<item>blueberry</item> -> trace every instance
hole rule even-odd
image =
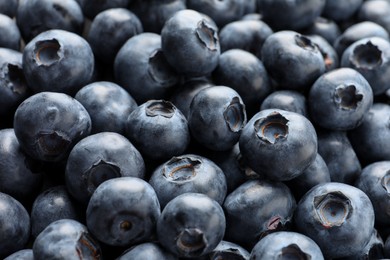
[[[101,0],[97,2],[93,0],[77,0],[85,16],[93,20],[93,18],[101,12],[112,8],[126,8],[131,1],[132,3],[132,0]]]
[[[310,89],[308,97],[308,104],[310,116],[313,122],[321,127],[332,130],[337,130],[344,131],[353,129],[360,125],[364,116],[372,106],[373,102],[373,92],[370,85],[364,77],[356,70],[349,68],[339,68],[326,73],[317,79]]]
[[[199,257],[207,254],[214,250],[222,240],[225,232],[226,224],[225,216],[222,207],[214,200],[204,194],[194,193],[186,193],[176,197],[169,202],[163,210],[157,222],[157,235],[162,246],[174,254],[179,257]]]
[[[228,241],[222,240],[213,251],[201,259],[202,260],[216,260],[220,259],[239,260],[248,260],[250,255],[250,253],[245,249],[239,245]]]
[[[86,226],[75,220],[69,219],[62,219],[53,222],[46,227],[38,236],[33,243],[32,250],[33,248],[34,259],[102,259],[101,249],[99,244],[93,236],[89,232]]]
[[[261,59],[271,79],[281,88],[299,90],[306,90],[313,84],[316,79],[324,73],[326,68],[324,58],[320,50],[316,44],[312,42],[309,38],[294,31],[280,31],[274,33],[267,38],[264,43],[262,48]]]
[[[149,100],[134,110],[128,117],[126,121],[126,136],[145,157],[159,161],[168,159],[173,156],[182,154],[186,150],[191,138],[187,120],[185,117],[171,102],[163,100]]]
[[[155,242],[146,242],[137,245],[123,252],[117,259],[118,260],[146,260],[144,259],[153,260],[177,260],[178,258],[166,250],[159,244]]]
[[[143,158],[138,150],[123,136],[119,134],[111,132],[103,132],[97,134],[91,135],[79,141],[72,149],[67,160],[65,172],[65,178],[66,186],[72,196],[83,204],[87,204],[92,194],[101,183],[109,179],[127,176],[143,178],[145,173],[145,166]]]
[[[225,86],[212,86],[201,90],[194,96],[191,102],[188,120],[191,136],[202,145],[209,149],[219,151],[225,151],[233,147],[238,141],[241,133],[247,121],[245,105],[239,93],[232,88]]]
[[[315,159],[317,152],[317,135],[313,125],[307,118],[300,114],[284,110],[276,109],[266,109],[255,114],[245,126],[241,134],[239,141],[240,151],[248,166],[258,173],[264,175],[270,179],[287,181],[299,176]]]
[[[47,92],[41,92],[28,98],[21,103],[15,112],[14,123],[14,130],[22,150],[34,159],[44,161],[60,161],[65,159],[74,145],[85,136],[89,135],[91,128],[91,120],[89,114],[81,104],[75,99],[63,93]]]
[[[267,236],[270,233],[281,230],[289,229],[289,225],[292,220],[293,215],[296,205],[295,199],[288,187],[284,183],[271,181],[264,179],[259,180],[248,180],[233,191],[227,196],[223,205],[226,216],[227,225],[225,239],[229,241],[234,242],[244,247],[250,251],[260,238]]]
[[[35,199],[31,209],[31,235],[36,238],[49,224],[55,221],[62,219],[72,219],[80,221],[79,209],[75,202],[71,197],[64,185],[58,185],[50,188],[40,193]]]
[[[361,170],[361,164],[349,140],[345,131],[338,131],[321,130],[317,131],[318,141],[318,152],[324,160],[327,165],[330,175],[331,181],[336,182],[346,183],[352,185],[360,174]]]
[[[318,244],[326,258],[332,258],[352,256],[360,252],[369,241],[373,232],[374,224],[374,212],[372,204],[367,195],[359,189],[350,185],[341,183],[331,182],[318,185],[311,189],[299,202],[296,209],[294,217],[296,227],[299,232],[311,238]]]
[[[390,12],[390,3],[386,0],[373,0],[371,1],[364,1],[361,6],[358,12],[357,17],[358,15],[358,20],[363,21],[371,21],[380,25],[384,27],[387,31],[388,32],[390,32],[390,21],[387,14]]]
[[[19,0],[9,0],[11,1],[1,2],[0,3],[0,13],[4,14],[12,18],[16,15],[17,7],[18,9]]]
[[[1,13],[0,14],[0,33],[2,36],[0,39],[0,47],[12,49],[19,51],[21,47],[21,35],[18,27],[15,21],[6,15]]]
[[[232,49],[224,52],[220,55],[219,62],[217,67],[212,74],[215,84],[220,85],[228,86],[236,90],[242,99],[246,107],[246,111],[251,114],[255,114],[251,111],[258,111],[258,106],[263,100],[272,90],[268,74],[261,60],[260,60],[253,54],[247,51],[236,49]],[[240,74],[240,78],[236,76]]]
[[[336,39],[336,38],[340,36],[341,34],[341,30],[338,24],[334,21],[321,16],[318,16],[314,21],[312,25],[302,31],[304,35],[316,35],[322,37],[323,37],[331,46]]]
[[[350,45],[344,52],[341,58],[341,66],[355,69],[362,74],[369,83],[375,95],[383,94],[387,89],[390,89],[389,79],[387,75],[390,70],[390,43],[389,41],[379,37],[369,37],[357,41]]]
[[[383,160],[390,160],[390,148],[389,144],[390,136],[390,129],[389,125],[390,119],[390,105],[379,103],[375,103],[372,107],[366,114],[360,126],[349,132],[348,136],[353,148],[361,162],[365,164]]]
[[[34,260],[33,250],[31,249],[22,249],[10,255],[3,259],[6,260]]]
[[[293,112],[298,113],[308,118],[308,114],[307,101],[306,96],[300,92],[293,90],[277,90],[270,93],[263,101],[260,106],[260,110],[270,109],[274,108]]]
[[[338,22],[344,21],[350,19],[353,15],[357,13],[361,6],[363,2],[363,0],[350,0],[346,1],[330,0],[326,0],[326,1],[322,14],[323,16]]]
[[[179,77],[170,65],[169,65],[165,56],[165,51],[161,49],[161,36],[157,34],[145,32],[132,37],[124,43],[117,54],[113,65],[115,81],[125,89],[126,89],[135,100],[140,104],[145,102],[150,99],[165,99],[174,86],[178,83]]]
[[[30,199],[35,197],[42,183],[43,174],[36,173],[30,168],[27,162],[29,160],[26,155],[22,151],[13,129],[8,129],[0,130],[0,191],[13,197],[23,203],[33,201]]]
[[[92,195],[87,207],[86,214],[86,221],[89,231],[100,241],[106,244],[114,246],[129,246],[150,240],[153,234],[160,215],[160,205],[156,194],[153,188],[145,181],[139,178],[133,177],[120,177],[107,180],[98,186]]]
[[[112,8],[101,12],[93,19],[89,29],[87,39],[94,53],[96,58],[105,63],[112,64],[118,51],[128,39],[144,31],[140,20],[134,13],[124,8]]]
[[[129,114],[139,106],[131,95],[122,87],[112,82],[106,81],[100,81],[91,83],[83,87],[76,93],[75,98],[78,101],[83,105],[88,112],[91,118],[92,124],[91,134],[102,132],[115,132],[121,134],[125,134],[125,123]]]
[[[307,37],[313,41],[318,47],[322,55],[325,62],[325,72],[327,72],[338,68],[340,64],[340,58],[337,53],[335,49],[333,47],[327,40],[322,37],[318,35],[308,35]]]
[[[302,234],[296,232],[286,231],[280,231],[268,235],[260,240],[255,246],[252,250],[249,259],[253,260],[258,259],[314,259],[323,260],[324,257],[318,245],[310,238]]]
[[[52,29],[59,29],[78,34],[82,33],[84,22],[84,15],[77,1],[75,0],[31,0],[25,1],[19,0],[16,16],[16,21],[24,40],[26,43],[42,32]]]
[[[212,161],[202,156],[191,154],[186,154],[171,158],[171,159],[157,167],[153,172],[150,178],[149,182],[156,192],[157,195],[162,208],[171,200],[181,194],[189,192],[196,193],[201,193],[206,195],[213,199],[220,204],[222,204],[225,198],[227,192],[226,179],[223,171]]]
[[[22,205],[19,201],[7,194],[0,192],[0,235],[0,258],[4,259],[3,258],[17,251],[22,249],[26,247],[30,236],[30,219],[29,215],[27,211]]]
[[[264,22],[260,20],[238,20],[229,23],[222,27],[219,33],[219,37],[221,49],[222,53],[228,50],[233,49],[241,49],[249,52],[257,56],[257,57],[261,57],[261,49],[266,38],[272,34],[273,30]]]
[[[196,11],[188,9],[176,12],[164,25],[161,32],[162,50],[167,59],[168,63],[177,71],[182,74],[193,77],[202,76],[206,76],[214,70],[218,64],[218,60],[220,53],[220,46],[218,34],[218,28],[203,15]]]
[[[94,57],[90,46],[86,40],[80,36],[74,33],[62,30],[48,30],[39,34],[26,45],[23,52],[23,69],[28,85],[36,92],[49,91],[60,92],[73,95],[83,86],[87,84],[91,81],[94,69]]]

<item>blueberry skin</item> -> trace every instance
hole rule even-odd
[[[19,0],[13,0],[9,1],[0,2],[0,13],[7,15],[12,18],[16,15],[17,7],[18,9]]]
[[[358,254],[352,256],[341,258],[339,259],[346,260],[357,260],[376,259],[387,259],[385,258],[384,257],[384,242],[380,235],[378,233],[376,229],[374,229],[369,241],[361,250]]]
[[[125,122],[129,114],[139,106],[131,95],[123,88],[115,83],[107,81],[97,81],[89,84],[83,87],[76,93],[75,98],[77,100],[83,105],[88,112],[91,118],[92,124],[91,134],[102,132],[115,132],[121,134],[125,134]]]
[[[195,140],[208,149],[218,151],[225,151],[232,148],[238,141],[242,131],[247,121],[246,110],[244,102],[238,92],[232,88],[225,86],[212,86],[201,90],[194,96],[191,102],[188,120],[191,135]]]
[[[313,84],[315,80],[325,72],[325,62],[322,54],[317,45],[312,42],[309,38],[294,31],[278,31],[269,36],[265,41],[262,48],[261,59],[271,79],[273,79],[280,88],[298,90],[306,90]]]
[[[355,183],[355,186],[365,192],[370,199],[373,205],[375,214],[375,224],[383,226],[390,226],[389,218],[390,214],[387,209],[389,208],[390,202],[389,194],[390,188],[388,185],[388,180],[390,176],[390,161],[377,161],[379,162],[372,163],[363,168]]]
[[[364,1],[361,6],[357,14],[358,20],[361,21],[371,21],[380,25],[385,28],[387,32],[390,32],[390,21],[387,14],[390,12],[390,3],[386,0],[374,0],[370,1]]]
[[[35,240],[32,247],[34,256],[34,259],[67,259],[71,260],[82,259],[102,259],[101,249],[97,240],[93,237],[91,235],[86,226],[75,220],[71,219],[62,219],[53,222],[46,227],[38,236]]]
[[[296,259],[314,259],[323,260],[324,257],[318,245],[310,238],[302,234],[296,232],[286,231],[280,231],[268,235],[260,240],[255,246],[252,250],[249,259],[253,260],[258,259],[279,259],[283,258],[290,259]]]
[[[223,171],[212,161],[203,156],[192,154],[183,154],[185,155],[176,156],[157,167],[153,172],[149,180],[149,183],[155,190],[162,208],[164,208],[169,201],[182,194],[188,192],[205,194],[220,204],[222,204],[227,193],[227,189],[226,178]]]
[[[10,255],[3,259],[6,260],[34,260],[33,251],[32,249],[22,249]]]
[[[159,244],[155,242],[145,242],[147,243],[142,243],[130,248],[124,252],[115,260],[142,260],[146,259],[151,260],[177,260],[178,258],[166,250]]]
[[[199,258],[199,260],[215,260],[222,259],[241,260],[248,260],[250,255],[250,254],[246,249],[235,243],[233,243],[228,241],[222,240],[212,252],[203,257]]]
[[[58,29],[63,30],[77,34],[81,34],[84,24],[84,15],[77,1],[75,0],[31,0],[25,1],[19,0],[16,16],[16,21],[23,38],[26,43],[30,41],[39,34],[50,29]]]
[[[308,35],[307,37],[313,41],[318,47],[320,51],[323,56],[325,63],[325,72],[327,72],[338,68],[340,64],[340,58],[337,53],[336,51],[330,43],[324,38],[318,35]]]
[[[257,57],[261,57],[261,49],[266,38],[272,34],[273,30],[264,22],[260,20],[238,20],[229,23],[220,29],[219,33],[219,37],[221,49],[222,53],[228,50],[233,49],[241,49],[249,52],[257,56]]]
[[[161,48],[161,36],[157,34],[145,32],[132,37],[126,41],[117,54],[114,63],[114,77],[117,83],[127,90],[134,99],[140,104],[145,102],[150,99],[163,99],[167,97],[169,93],[178,82],[179,78],[177,74],[168,63],[164,52]]]
[[[157,221],[161,214],[159,201],[153,188],[145,181],[139,178],[133,177],[121,177],[110,179],[100,184],[92,195],[87,207],[86,214],[86,222],[89,230],[99,241],[112,246],[131,246],[151,239],[154,233]]]
[[[272,29],[279,31],[280,30],[298,30],[302,29],[311,25],[314,21],[322,12],[325,6],[326,0],[314,0],[295,1],[283,0],[279,1],[269,0],[258,0],[258,9],[263,18],[266,23],[270,25]]]
[[[326,2],[325,0],[325,5],[322,14],[323,16],[335,21],[338,22],[344,21],[350,19],[360,8],[363,2],[363,0],[351,0],[343,1],[331,0],[327,0]]]
[[[220,53],[220,46],[218,34],[218,28],[202,14],[193,10],[187,9],[176,12],[171,18],[167,20],[161,32],[162,50],[169,64],[178,72],[187,76],[194,77],[205,76],[211,73],[217,66]]]
[[[145,172],[145,164],[143,158],[140,153],[128,139],[121,135],[113,132],[103,132],[88,136],[78,142],[73,148],[70,153],[66,164],[65,175],[65,180],[66,186],[71,195],[81,203],[86,205],[93,193],[100,184],[108,179],[128,176],[133,177],[144,178]]]
[[[3,258],[15,252],[24,248],[27,244],[28,240],[30,236],[30,218],[28,213],[19,201],[7,194],[0,192],[0,206],[1,204],[0,213],[0,258],[4,259]]]
[[[296,206],[296,201],[288,187],[284,183],[271,181],[264,179],[259,179],[255,180],[248,180],[226,196],[223,206],[226,215],[227,225],[225,239],[238,244],[250,251],[259,239],[275,231],[288,229]]]
[[[379,95],[385,93],[387,89],[390,89],[389,79],[387,75],[390,73],[390,43],[389,41],[379,37],[368,37],[355,42],[348,47],[344,52],[341,58],[341,66],[355,69],[362,74],[369,83],[373,91],[373,95]]]
[[[247,111],[258,111],[258,106],[272,90],[268,74],[261,60],[259,59],[253,54],[247,51],[238,49],[233,49],[223,52],[220,56],[218,66],[212,73],[213,79],[216,85],[221,85],[228,86],[237,91],[244,103]],[[238,78],[237,75],[241,75]]]
[[[4,126],[11,127],[12,123],[13,116],[19,104],[24,100],[31,95],[31,91],[25,80],[23,72],[22,63],[22,54],[21,52],[6,48],[0,48],[0,117],[1,121],[0,125],[4,124]],[[11,122],[11,125],[6,123]]]
[[[93,19],[89,29],[87,39],[97,59],[107,64],[112,64],[118,51],[127,40],[135,35],[143,32],[143,28],[140,20],[134,13],[124,8],[112,8],[101,12]]]
[[[375,103],[367,113],[360,126],[348,133],[349,139],[357,155],[364,165],[370,163],[377,161],[386,160],[390,160],[390,129],[389,125],[390,119],[390,105],[379,103]]]
[[[42,184],[42,174],[36,173],[30,168],[27,162],[29,159],[22,151],[13,129],[4,129],[0,130],[0,191],[13,197],[23,203],[28,201],[35,196]]]
[[[364,38],[371,37],[380,37],[389,40],[389,32],[385,31],[387,30],[380,25],[370,21],[364,21],[353,24],[345,29],[342,34],[338,37],[336,39],[333,43],[334,48],[339,56],[341,57],[345,50],[353,43]]]
[[[258,173],[263,174],[268,178],[273,180],[284,181],[290,180],[300,175],[314,161],[317,154],[317,135],[313,125],[307,118],[298,113],[277,109],[266,109],[255,114],[246,125],[243,130],[240,137],[239,142],[240,151],[248,166]]]
[[[275,90],[266,97],[261,104],[260,109],[261,110],[276,108],[293,112],[298,113],[306,117],[308,117],[307,99],[306,99],[305,95],[300,92],[293,90]]]
[[[178,11],[183,10],[187,8],[185,1],[181,0],[175,0],[153,1],[132,0],[128,8],[135,13],[140,19],[144,28],[145,32],[152,32],[158,34],[160,34],[163,27],[166,21],[173,15]]]
[[[77,0],[82,10],[86,17],[90,18],[92,20],[101,12],[102,12],[108,9],[117,8],[127,8],[127,6],[133,1],[131,0],[106,0],[95,2],[97,1],[91,0]]]
[[[92,79],[94,68],[94,57],[91,48],[86,40],[80,36],[74,33],[62,30],[53,29],[41,33],[31,40],[25,47],[23,53],[23,70],[27,82],[34,92],[51,91],[56,92],[60,92],[73,95],[83,86],[89,83]]]
[[[134,110],[128,117],[126,121],[126,136],[145,157],[155,160],[165,160],[170,158],[173,156],[182,154],[187,148],[191,138],[187,120],[183,114],[171,102],[164,100],[149,100]]]
[[[237,0],[219,1],[197,0],[187,0],[186,3],[187,8],[203,13],[211,17],[216,23],[220,28],[229,23],[238,20],[243,16],[248,13],[253,13],[257,10],[255,10],[254,0]]]
[[[80,216],[78,212],[78,207],[74,200],[71,197],[64,185],[60,185],[49,188],[38,195],[35,199],[31,209],[31,235],[36,238],[49,224],[55,221],[62,219],[69,219],[80,220]]]
[[[338,24],[334,21],[321,16],[318,16],[314,21],[312,25],[302,31],[304,35],[317,35],[324,38],[331,46],[335,40],[341,35],[341,30]]]
[[[36,160],[51,162],[58,162],[65,159],[74,145],[83,138],[89,135],[91,128],[91,120],[89,115],[85,108],[75,99],[63,93],[47,92],[40,92],[26,99],[20,104],[15,113],[14,120],[14,129],[16,136],[23,151]]]
[[[339,68],[326,73],[317,79],[310,89],[308,96],[308,104],[310,116],[312,121],[319,126],[326,129],[344,131],[353,129],[360,125],[364,116],[369,110],[373,103],[373,92],[371,87],[367,80],[356,70],[349,68]]]
[[[18,27],[15,21],[11,19],[11,18],[4,14],[0,13],[0,33],[2,36],[0,39],[0,47],[12,49],[16,50],[20,50],[21,44],[21,35]]]
[[[359,175],[361,170],[361,166],[360,162],[357,157],[355,151],[350,142],[345,131],[341,131],[317,130],[318,142],[318,152],[327,164],[331,180],[331,181],[345,183],[353,185],[355,181]]]
[[[222,240],[225,232],[226,225],[226,221],[223,209],[217,202],[206,195],[197,193],[185,193],[175,198],[169,202],[163,210],[157,222],[157,233],[158,239],[163,247],[172,253],[179,257],[187,257],[196,258],[207,254],[214,250]]]
[[[365,193],[356,187],[341,183],[331,182],[318,185],[309,191],[299,202],[295,211],[294,219],[297,231],[311,238],[318,244],[326,258],[332,258],[352,256],[358,253],[369,241],[374,228],[375,215],[371,201]]]

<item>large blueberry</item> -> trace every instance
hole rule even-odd
[[[33,243],[32,247],[34,256],[34,259],[93,259],[95,260],[102,259],[102,255],[100,245],[96,240],[89,232],[86,226],[76,220],[68,219],[60,219],[49,224],[38,236]]]
[[[168,61],[178,72],[190,76],[203,76],[207,75],[213,71],[217,65],[220,52],[220,46],[218,34],[218,28],[202,14],[193,10],[187,9],[176,12],[165,24],[161,32],[162,50]]]
[[[73,95],[83,86],[91,81],[94,70],[94,56],[91,48],[87,41],[79,35],[65,30],[54,29],[42,32],[32,39],[25,47],[23,53],[23,71],[27,82],[34,92],[49,91],[67,93]]]
[[[188,121],[191,135],[197,142],[211,150],[222,151],[231,149],[238,141],[242,131],[247,121],[245,105],[241,97],[237,91],[232,88],[225,86],[212,86],[201,90],[194,96],[194,97],[191,103],[189,112]]]
[[[284,183],[265,180],[248,180],[233,191],[227,196],[223,205],[226,216],[227,225],[225,239],[234,242],[251,250],[258,240],[270,233],[281,230],[288,229],[296,206],[296,201],[288,187]]]
[[[307,118],[300,114],[284,110],[276,109],[267,109],[261,111],[254,115],[244,128],[241,134],[239,141],[240,150],[242,155],[245,159],[248,166],[258,173],[263,174],[269,178],[275,180],[290,180],[300,175],[315,160],[317,153],[317,136],[315,128]]]
[[[271,93],[265,98],[261,104],[260,109],[261,110],[276,108],[293,112],[298,113],[308,118],[308,114],[307,101],[306,96],[300,92],[293,90],[276,90]]]
[[[326,73],[317,79],[310,89],[308,97],[308,102],[310,117],[315,124],[327,129],[344,131],[353,129],[361,124],[363,118],[373,104],[373,92],[371,86],[363,76],[356,70],[349,68],[339,68]]]
[[[65,159],[72,148],[77,142],[90,133],[91,129],[91,120],[89,115],[85,108],[75,99],[63,93],[47,92],[41,92],[30,97],[21,103],[15,112],[14,123],[14,129],[16,136],[23,151],[24,151],[34,159],[45,161],[60,161]]]
[[[216,248],[221,241],[225,233],[226,223],[225,216],[222,207],[214,200],[204,194],[194,193],[185,193],[175,198],[169,202],[163,210],[157,224],[157,235],[162,246],[174,254],[180,257],[199,257],[209,253]]]
[[[145,169],[144,161],[139,151],[123,136],[119,134],[111,132],[103,132],[97,134],[91,135],[78,142],[73,148],[70,153],[66,164],[65,175],[65,180],[67,188],[73,197],[82,203],[87,204],[92,194],[99,185],[106,180],[114,178],[128,176],[142,178],[144,177]]]
[[[191,154],[177,156],[172,158],[155,169],[149,181],[151,185],[155,190],[160,202],[162,209],[171,200],[181,194],[188,192],[201,193],[206,195],[215,200],[220,204],[222,204],[225,198],[227,190],[226,182],[226,178],[222,170],[212,161],[202,156]]]
[[[326,258],[332,258],[352,256],[360,252],[369,241],[373,232],[375,216],[372,204],[367,195],[359,189],[350,185],[341,183],[331,182],[329,183],[319,184],[309,191],[299,202],[296,209],[294,217],[296,227],[299,232],[310,237],[318,244]]]
[[[153,188],[145,181],[139,178],[133,177],[121,177],[110,179],[99,185],[93,194],[88,204],[86,212],[86,222],[89,230],[98,240],[106,244],[114,246],[130,246],[151,239],[161,212],[159,202],[156,194]]]
[[[0,193],[0,258],[3,258],[15,252],[24,248],[27,244],[28,240],[30,236],[30,219],[29,215],[27,211],[22,205],[22,204],[11,196],[1,192]]]

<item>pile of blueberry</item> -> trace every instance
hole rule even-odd
[[[0,259],[12,260],[69,259],[115,259],[119,260],[210,259],[258,260],[263,259],[390,259],[390,0],[219,0],[0,0]]]

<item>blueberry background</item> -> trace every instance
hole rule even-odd
[[[0,259],[189,259],[270,259],[276,255],[294,259],[390,259],[390,100],[390,0],[158,0],[0,0]]]

